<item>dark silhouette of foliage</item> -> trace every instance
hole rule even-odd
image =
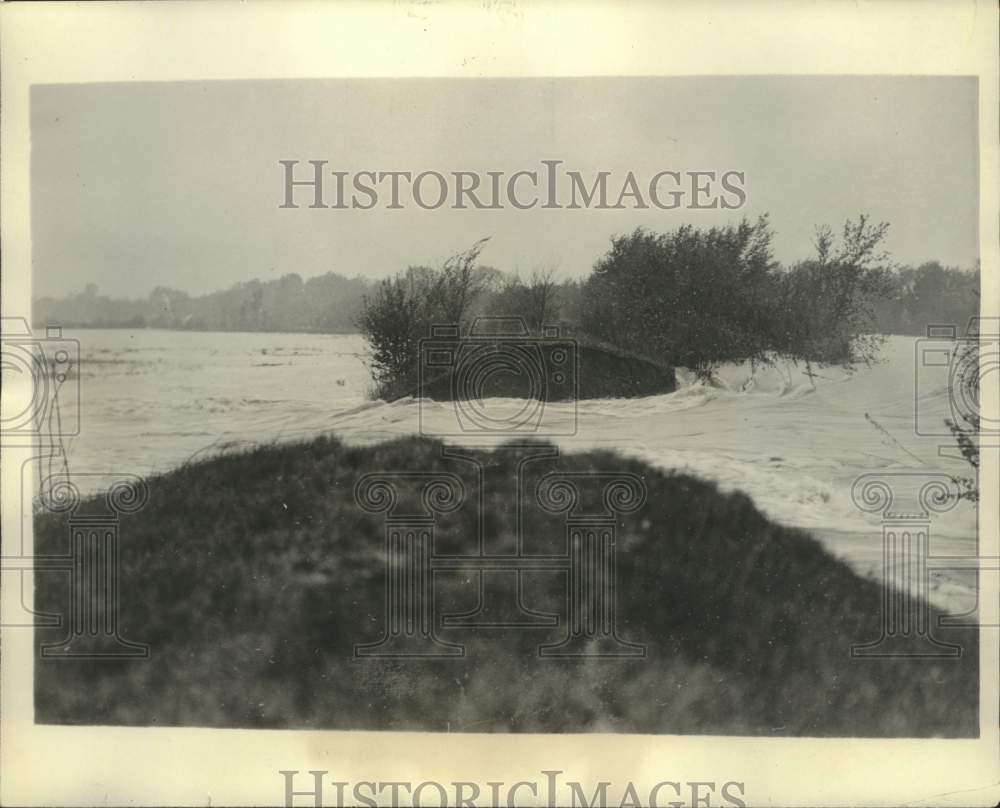
[[[468,249],[449,258],[440,269],[414,267],[378,283],[373,293],[364,297],[361,312],[355,322],[358,329],[367,341],[370,351],[370,368],[377,387],[376,394],[384,397],[391,395],[390,388],[410,388],[415,380],[421,340],[431,336],[430,329],[433,324],[454,325],[460,329],[466,325],[470,308],[481,292],[486,277],[476,271],[475,261],[489,239],[481,239]]]
[[[788,271],[777,276],[776,293],[778,311],[774,321],[775,338],[771,347],[780,354],[807,362],[836,363],[874,362],[884,339],[876,321],[876,302],[890,295],[892,286],[887,254],[880,249],[889,227],[887,223],[873,224],[863,214],[856,222],[846,221],[839,243],[828,226],[817,229],[815,258],[797,264]]]
[[[961,389],[950,391],[951,396],[971,405],[958,408],[959,418],[944,420],[948,427],[964,460],[968,463],[972,471],[972,476],[954,475],[952,478],[960,490],[959,496],[974,503],[979,501],[979,482],[980,452],[979,443],[981,418],[978,408],[980,397],[980,347],[977,333],[968,334],[969,339],[958,347],[959,354],[952,360],[965,370],[956,380]]]
[[[353,644],[378,640],[384,623],[384,516],[361,510],[351,494],[361,474],[374,470],[457,473],[469,491],[466,502],[436,525],[435,547],[442,555],[478,554],[477,467],[444,455],[440,442],[410,437],[375,446],[351,448],[328,436],[306,442],[269,446],[191,464],[150,480],[150,501],[140,512],[123,518],[120,554],[120,629],[125,638],[150,644],[154,660],[35,658],[35,721],[81,724],[543,732],[734,733],[769,736],[978,737],[978,635],[974,628],[935,628],[942,640],[964,645],[960,660],[851,659],[850,646],[880,637],[882,585],[857,575],[805,532],[772,524],[742,493],[722,493],[714,484],[604,452],[564,454],[530,462],[522,527],[530,553],[565,553],[565,520],[531,505],[537,479],[552,470],[578,475],[611,469],[640,476],[648,491],[643,505],[618,521],[618,630],[623,639],[647,645],[646,659],[539,659],[536,644],[560,641],[566,626],[526,631],[449,629],[446,639],[466,643],[464,659],[356,659]],[[496,553],[514,552],[518,512],[511,489],[502,485],[489,489],[483,503]],[[436,615],[474,609],[480,593],[475,575],[436,574]],[[565,615],[566,581],[560,572],[525,574],[525,604],[539,611]],[[66,513],[43,513],[36,516],[35,552],[49,556],[68,552],[69,532]],[[495,479],[513,480],[538,444],[482,452],[485,473]],[[63,614],[68,594],[65,575],[36,574],[35,609]],[[422,476],[396,484],[399,513],[422,513]],[[37,629],[38,643],[60,641],[65,627]],[[581,497],[600,497],[601,487],[581,481]],[[102,499],[81,507],[104,508]]]

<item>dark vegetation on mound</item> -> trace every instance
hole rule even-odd
[[[553,268],[535,271],[526,280],[478,263],[490,238],[481,239],[436,267],[412,266],[376,284],[364,297],[357,324],[369,347],[368,363],[375,385],[373,396],[387,398],[415,390],[426,355],[427,339],[449,332],[456,337],[476,336],[485,320],[506,319],[519,323],[512,332],[539,341],[552,329],[668,365],[689,368],[707,382],[721,365],[732,363],[768,364],[778,358],[811,365],[876,363],[884,334],[936,321],[918,319],[933,312],[969,315],[978,311],[979,271],[960,272],[929,265],[913,272],[896,269],[882,247],[890,226],[863,215],[845,222],[839,235],[827,226],[817,228],[814,256],[785,267],[775,260],[772,247],[774,233],[766,215],[757,220],[707,228],[683,225],[661,233],[638,228],[629,234],[612,236],[610,249],[596,261],[586,280],[556,282]],[[635,395],[620,376],[599,373],[595,381],[599,397]]]
[[[150,480],[150,501],[140,513],[122,518],[121,629],[124,638],[151,644],[149,661],[36,659],[36,720],[43,723],[550,732],[587,731],[784,735],[975,736],[978,724],[978,646],[973,631],[950,629],[944,639],[965,646],[961,660],[851,659],[849,645],[879,637],[881,585],[859,577],[805,533],[771,524],[743,494],[721,494],[715,485],[605,453],[575,454],[526,464],[525,550],[538,554],[565,550],[563,521],[531,506],[538,477],[548,470],[633,472],[643,478],[649,495],[638,511],[618,518],[619,635],[648,647],[646,659],[539,659],[535,645],[561,639],[559,630],[438,630],[441,639],[466,642],[465,658],[383,660],[353,658],[353,645],[380,639],[383,623],[384,538],[382,517],[357,507],[352,491],[360,475],[377,470],[452,471],[466,480],[469,502],[441,520],[436,553],[473,553],[477,524],[473,466],[441,455],[441,443],[415,437],[367,448],[348,448],[331,437],[271,447],[193,464]],[[497,537],[494,552],[513,550],[514,508],[510,488],[497,484],[485,498],[485,533]],[[440,572],[437,578],[437,614],[470,610],[477,604],[476,575]],[[563,613],[565,582],[560,573],[526,573],[525,600],[535,610]],[[68,532],[62,514],[41,514],[36,521],[36,552],[65,552]],[[36,608],[62,612],[67,589],[60,574],[37,574]],[[513,480],[517,462],[530,449],[508,447],[483,456],[496,480]],[[401,507],[418,497],[416,487],[401,480],[398,484]],[[38,642],[61,640],[59,630],[39,630]]]
[[[539,384],[536,395],[530,396],[531,375],[524,372],[499,373],[491,376],[484,386],[475,390],[476,398],[523,398],[532,397],[545,401],[566,401],[605,398],[630,398],[675,392],[677,386],[674,368],[619,350],[602,346],[577,344],[575,374],[563,383],[554,383],[541,373],[535,377]],[[414,388],[397,385],[389,392],[389,387],[383,388],[383,396],[390,401],[409,395],[424,397],[439,401],[449,401],[462,397],[461,384],[456,384],[456,372],[450,371],[437,375]]]

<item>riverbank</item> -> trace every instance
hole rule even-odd
[[[455,476],[466,496],[451,513],[442,515],[433,552],[460,557],[476,556],[482,528],[495,554],[516,550],[518,514],[511,488],[485,496],[486,526],[478,520],[475,463],[446,457],[441,442],[411,437],[371,446],[350,446],[330,436],[269,446],[192,463],[149,480],[149,503],[121,521],[121,635],[150,645],[150,660],[39,660],[36,664],[36,720],[47,723],[470,731],[707,733],[756,735],[973,736],[978,730],[978,651],[974,632],[949,628],[947,639],[965,647],[960,660],[851,659],[850,645],[879,637],[882,587],[835,558],[806,532],[773,524],[741,493],[722,493],[715,484],[599,450],[526,460],[526,454],[553,454],[547,444],[474,453],[490,480],[512,480],[518,468],[527,469],[529,495],[548,471],[590,481],[607,472],[642,481],[645,493],[636,509],[617,517],[617,631],[623,641],[644,649],[644,656],[553,659],[538,655],[537,646],[561,641],[566,624],[528,629],[445,627],[441,617],[476,610],[479,576],[460,571],[435,573],[435,627],[442,642],[465,645],[465,656],[434,659],[357,658],[356,647],[378,641],[385,626],[385,515],[360,508],[354,486],[368,472],[392,474],[399,513],[415,513],[427,474]],[[556,556],[567,554],[564,519],[534,508],[522,522],[526,551]],[[525,574],[525,602],[533,613],[565,614],[565,572],[543,570]],[[65,515],[42,514],[36,522],[36,553],[66,551]],[[38,574],[35,608],[59,612],[66,593],[62,576]],[[59,631],[39,630],[39,642],[59,640]]]
[[[883,362],[851,372],[829,367],[810,379],[801,368],[786,364],[756,370],[736,365],[719,368],[716,386],[702,385],[678,368],[676,392],[637,398],[545,403],[543,428],[526,436],[549,437],[565,452],[611,449],[662,470],[678,470],[717,483],[724,491],[743,491],[772,522],[808,530],[862,575],[872,572],[871,555],[881,553],[881,513],[863,513],[850,496],[854,481],[863,474],[904,470],[965,474],[968,466],[938,454],[951,436],[917,434],[914,413],[919,412],[924,425],[943,425],[950,412],[946,379],[917,375],[915,339],[892,336],[883,348]],[[371,379],[363,360],[364,342],[359,336],[338,337],[218,334],[157,331],[66,331],[81,343],[80,434],[67,436],[64,447],[70,470],[80,474],[131,473],[146,477],[173,469],[186,462],[273,441],[295,441],[331,433],[350,445],[367,446],[424,432],[442,434],[456,423],[455,404],[407,397],[392,403],[367,401]],[[975,556],[977,528],[975,507],[964,501],[932,521],[931,554]],[[931,590],[936,605],[960,614],[975,602],[975,580],[962,573],[955,587]],[[517,419],[524,409],[524,400],[491,399],[483,404],[494,419]],[[460,432],[444,437],[449,443],[482,442],[484,436]]]

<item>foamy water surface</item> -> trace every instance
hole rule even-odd
[[[601,448],[635,456],[664,469],[680,469],[717,482],[724,490],[744,490],[771,519],[809,530],[862,571],[876,573],[881,558],[880,515],[862,513],[851,500],[851,487],[857,476],[869,472],[910,470],[965,473],[962,461],[940,456],[939,448],[952,444],[946,437],[922,437],[915,432],[915,412],[918,407],[922,422],[935,423],[951,415],[945,377],[915,379],[916,339],[892,336],[883,349],[883,362],[873,367],[823,369],[811,381],[802,368],[787,364],[754,372],[747,366],[723,367],[717,385],[705,386],[679,370],[680,388],[674,393],[631,400],[598,400],[544,405],[542,433],[567,451]],[[142,330],[76,330],[65,334],[80,341],[81,434],[65,439],[66,458],[72,472],[155,474],[204,455],[271,441],[299,439],[330,431],[351,443],[371,443],[418,432],[443,433],[451,443],[484,443],[479,434],[457,430],[455,404],[406,399],[390,404],[367,400],[371,382],[364,360],[364,343],[358,335],[207,333]],[[973,507],[963,501],[932,524],[932,553],[975,554],[976,521]],[[969,607],[971,582],[956,575],[935,579],[935,600]],[[524,410],[524,400],[489,400],[488,416],[500,420]],[[487,444],[512,438],[490,437]]]

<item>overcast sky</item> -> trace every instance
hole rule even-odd
[[[32,93],[32,208],[35,296],[80,290],[90,281],[111,296],[144,296],[160,284],[200,294],[254,278],[271,279],[293,271],[306,278],[332,270],[346,275],[383,276],[412,264],[435,264],[483,236],[493,237],[480,260],[508,271],[555,266],[560,277],[585,276],[614,235],[642,225],[662,231],[685,223],[709,225],[770,212],[778,260],[788,263],[809,256],[815,224],[833,224],[863,212],[892,224],[887,248],[900,263],[935,260],[969,267],[978,257],[978,177],[976,84],[974,78],[716,77],[712,78],[331,80],[104,84],[35,86]],[[629,171],[647,179],[661,170],[743,170],[748,203],[740,210],[423,210],[410,204],[402,210],[279,209],[284,197],[282,160],[328,159],[330,171],[536,171],[544,159],[562,159],[566,170],[613,173],[612,188]]]

